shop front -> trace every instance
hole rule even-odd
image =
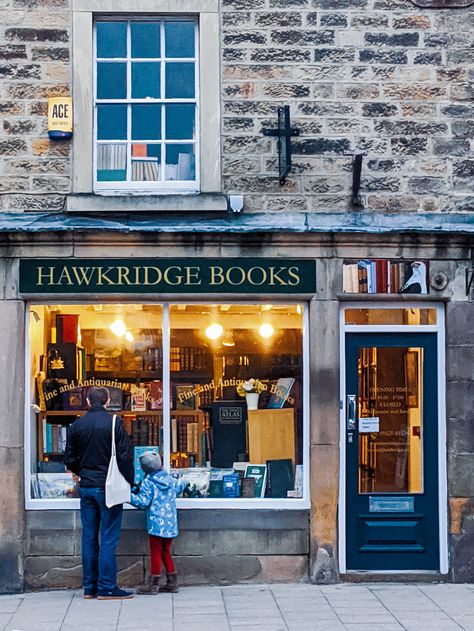
[[[388,276],[378,257],[363,259],[394,283],[391,290],[364,291],[364,274],[348,281],[347,266],[359,266],[362,247],[341,253],[312,236],[304,245],[290,234],[280,242],[258,247],[222,245],[218,248],[176,244],[120,243],[120,238],[105,236],[103,246],[84,234],[79,256],[64,243],[53,248],[29,242],[3,261],[7,297],[3,302],[4,366],[13,366],[2,378],[23,380],[21,404],[11,393],[5,395],[22,449],[14,453],[18,497],[7,499],[3,521],[9,520],[26,544],[10,548],[12,568],[17,562],[17,588],[79,587],[81,579],[81,534],[77,480],[62,463],[68,426],[86,411],[86,390],[93,385],[105,385],[110,391],[109,411],[122,417],[133,444],[135,465],[144,449],[158,450],[171,473],[191,483],[178,502],[181,531],[175,550],[183,583],[308,580],[324,582],[383,574],[469,577],[458,553],[465,541],[461,517],[459,534],[453,531],[452,505],[468,494],[453,477],[448,490],[446,441],[451,445],[446,419],[459,413],[446,406],[446,390],[463,382],[459,364],[445,362],[446,348],[454,347],[469,306],[458,287],[463,249],[449,265],[430,248],[406,247],[401,258],[388,248]],[[130,508],[125,514],[118,557],[121,583],[132,586],[141,582],[149,564],[143,514]],[[411,277],[416,263],[424,263],[424,277],[414,293],[399,292]],[[432,276],[441,272],[453,281],[441,291],[429,287]],[[446,341],[445,321],[452,326]],[[366,255],[376,250],[366,242]]]

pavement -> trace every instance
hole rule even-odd
[[[83,600],[81,591],[52,591],[0,596],[0,631],[7,631],[459,631],[474,631],[474,584],[428,584],[375,583],[371,584],[339,584],[326,586],[302,584],[245,585],[223,587],[201,586],[181,588],[178,594],[161,594],[154,596],[137,596],[132,600],[116,601]]]

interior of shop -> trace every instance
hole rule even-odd
[[[136,481],[142,477],[138,458],[145,450],[158,450],[173,474],[190,482],[185,496],[195,498],[299,498],[303,494],[303,306],[298,304],[94,304],[31,305],[29,314],[31,491],[33,500],[78,497],[77,481],[62,463],[69,424],[87,412],[87,389],[94,385],[107,386],[110,396],[108,411],[121,417],[133,444]],[[170,399],[164,402],[164,387]]]

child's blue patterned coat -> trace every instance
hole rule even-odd
[[[141,485],[139,493],[135,495],[131,494],[131,504],[136,507],[146,510],[147,524],[147,530],[148,534],[160,537],[169,538],[173,538],[178,535],[178,531],[176,501],[176,496],[180,494],[184,489],[187,484],[183,481],[172,478],[169,474],[162,470],[147,475]]]

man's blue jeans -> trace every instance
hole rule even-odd
[[[123,508],[122,504],[109,508],[105,505],[105,490],[101,488],[80,488],[80,501],[82,528],[83,588],[91,593],[106,590],[113,590],[116,586],[117,569],[115,555],[116,548],[119,541]]]

